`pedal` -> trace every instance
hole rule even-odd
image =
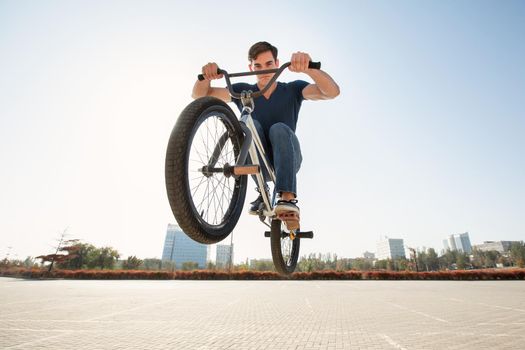
[[[309,231],[305,232],[297,232],[296,234],[296,238],[307,239],[313,239],[314,235],[313,231]]]
[[[256,174],[258,173],[260,169],[259,165],[243,165],[241,166],[233,166],[232,169],[233,174],[238,176],[241,175],[251,175]]]
[[[309,231],[305,232],[297,231],[295,234],[295,238],[306,239],[313,239],[314,235],[313,231]],[[265,230],[264,235],[266,238],[270,238],[271,237],[271,233],[270,231],[266,231]],[[285,238],[289,235],[285,232],[283,232],[282,235],[283,238]]]
[[[288,230],[293,231],[298,230],[300,226],[299,221],[300,221],[300,217],[298,213],[293,211],[288,211],[290,212],[284,212],[277,215],[278,219],[284,222]]]

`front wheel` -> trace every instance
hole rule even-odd
[[[183,110],[171,134],[167,149],[165,167],[165,175],[167,194],[172,211],[181,229],[195,241],[206,244],[216,243],[227,237],[233,230],[239,219],[245,199],[247,183],[247,176],[236,177],[221,170],[236,164],[244,137],[240,124],[231,108],[225,102],[213,97],[204,97],[194,101]]]
[[[298,237],[294,237],[293,233],[287,230],[284,223],[280,220],[274,218],[271,223],[271,230],[270,237],[272,257],[276,270],[282,274],[290,274],[295,270],[299,256],[300,240]]]

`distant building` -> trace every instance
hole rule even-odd
[[[468,232],[465,233],[449,235],[443,242],[444,250],[459,251],[464,252],[469,254],[472,252],[472,248]]]
[[[162,257],[162,260],[174,262],[177,269],[181,269],[184,262],[196,262],[199,268],[205,268],[208,255],[208,246],[194,241],[190,238],[176,225],[168,224]]]
[[[216,248],[216,266],[224,268],[229,266],[230,262],[231,261],[233,265],[233,244],[231,245],[217,245]]]
[[[513,243],[520,243],[517,241],[484,241],[483,244],[476,245],[473,247],[482,251],[497,251],[501,253],[509,252]]]
[[[444,248],[445,251],[449,250],[453,251],[457,250],[453,236],[454,235],[452,235],[447,238],[443,240],[443,244]]]
[[[386,238],[377,243],[377,252],[376,256],[378,260],[391,259],[402,258],[406,258],[405,250],[404,245],[403,239],[398,239]]]
[[[363,257],[366,259],[370,259],[371,260],[375,259],[375,254],[367,251],[363,253]]]

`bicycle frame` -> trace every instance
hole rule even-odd
[[[258,187],[262,196],[265,207],[260,218],[263,223],[265,217],[270,219],[275,216],[273,209],[275,204],[276,194],[274,189],[272,199],[265,189],[266,183],[263,173],[263,165],[267,170],[271,181],[275,184],[276,179],[273,167],[269,161],[252,118],[251,114],[254,109],[254,103],[253,99],[260,96],[266,92],[279,76],[292,63],[288,62],[277,69],[262,70],[256,71],[230,74],[226,71],[221,69],[216,70],[218,74],[223,74],[231,97],[241,100],[243,107],[239,121],[245,135],[244,140],[236,166],[244,166],[246,162],[247,156],[249,153],[252,164],[258,166],[258,172],[254,174],[256,178]],[[267,74],[274,73],[274,75],[262,90],[254,92],[250,91],[244,91],[240,93],[234,92],[231,85],[230,77],[236,77],[261,74]],[[213,153],[212,159],[210,160],[209,167],[213,168],[216,157],[220,153],[228,135],[224,134],[221,138]],[[320,69],[321,65],[320,62],[309,62],[309,68],[316,69]],[[204,80],[204,76],[201,73],[198,77],[199,80]]]
[[[249,107],[244,106],[240,121],[244,131],[246,132],[245,128],[248,128],[253,140],[249,146],[249,153],[253,165],[259,166],[259,170],[255,176],[257,180],[257,184],[263,199],[265,206],[265,210],[263,210],[263,216],[270,217],[274,216],[273,210],[275,195],[275,192],[271,200],[266,190],[266,182],[264,178],[262,165],[266,168],[270,177],[270,182],[271,180],[274,184],[276,179],[274,170],[268,159],[252,118]]]

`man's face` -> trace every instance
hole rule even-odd
[[[266,51],[259,54],[255,60],[252,60],[249,66],[250,71],[254,71],[278,68],[279,64],[279,59],[275,60],[272,55],[271,51]],[[257,82],[263,85],[267,84],[274,74],[268,74],[256,75],[257,79]]]

